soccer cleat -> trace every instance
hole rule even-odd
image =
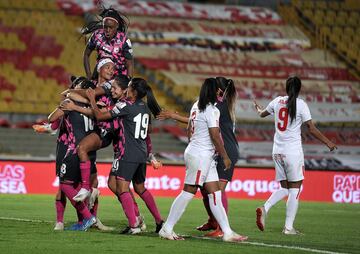
[[[100,195],[100,191],[96,188],[92,188],[92,190],[91,194],[89,198],[89,202],[88,206],[89,210],[92,209],[96,200],[99,196]]]
[[[82,225],[82,223],[78,223],[74,224],[69,227],[65,228],[65,230],[76,231],[80,230],[80,229]]]
[[[100,218],[96,218],[96,222],[93,226],[102,231],[113,231],[114,229],[113,227],[109,227],[102,224],[102,222],[98,219]]]
[[[229,235],[225,235],[224,233],[223,239],[222,237],[223,241],[228,242],[242,242],[247,240],[248,238],[247,236],[243,236],[238,234],[234,232],[233,232]]]
[[[200,231],[203,231],[216,230],[218,226],[218,224],[215,220],[209,219],[208,222],[207,222],[202,225],[197,227],[196,229]]]
[[[288,235],[301,235],[303,234],[299,231],[293,228],[290,230],[284,227],[283,231],[282,232],[283,234]]]
[[[145,221],[144,216],[141,215],[137,217],[138,225],[138,227],[142,230],[140,231],[145,231],[147,227],[145,223]]]
[[[258,207],[256,210],[256,221],[257,227],[260,229],[258,230],[264,231],[265,227],[265,223],[266,213],[264,207],[262,206],[263,207]]]
[[[57,132],[57,130],[52,130],[51,128],[51,124],[45,123],[43,124],[38,124],[32,125],[32,129],[33,128],[35,132],[40,133],[48,133],[52,135],[55,135]]]
[[[224,234],[220,227],[217,228],[217,229],[206,234],[203,236],[207,237],[220,238],[224,236]]]
[[[77,194],[73,198],[74,201],[80,202],[84,201],[88,196],[89,198],[90,192],[90,191],[84,188],[81,188]]]
[[[95,216],[93,216],[88,219],[84,219],[83,222],[79,228],[80,231],[87,231],[90,227],[96,223],[96,219]]]
[[[56,231],[60,231],[64,230],[64,223],[62,222],[57,222],[55,225],[54,230]]]
[[[139,227],[135,227],[133,228],[128,226],[119,233],[121,234],[129,234],[133,235],[141,233],[141,228]]]
[[[157,222],[156,224],[156,228],[155,233],[159,233],[159,232],[161,229],[164,223],[163,219],[159,224]]]
[[[170,240],[186,240],[183,237],[179,236],[174,232],[173,231],[171,232],[167,232],[163,226],[159,232],[159,234],[160,238]]]

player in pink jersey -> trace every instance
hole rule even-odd
[[[88,78],[91,78],[90,64],[89,59],[92,51],[97,50],[97,65],[101,59],[109,58],[115,63],[114,74],[119,74],[131,76],[133,75],[133,52],[131,43],[127,36],[127,22],[126,17],[113,8],[108,9],[104,9],[100,14],[101,20],[95,21],[90,23],[83,28],[82,32],[84,35],[91,34],[91,36],[87,44],[83,57],[85,71]],[[96,67],[93,74],[93,80],[97,77]]]
[[[332,151],[338,147],[327,138],[317,129],[312,121],[310,111],[306,102],[298,97],[301,87],[301,81],[298,77],[294,76],[287,79],[286,84],[286,90],[287,96],[280,96],[271,101],[267,107],[263,108],[254,99],[254,107],[260,117],[265,117],[270,115],[274,115],[275,123],[275,130],[273,150],[272,154],[275,165],[276,175],[276,180],[280,182],[281,188],[273,193],[263,206],[256,209],[257,218],[256,221],[258,228],[263,232],[265,228],[265,219],[271,207],[284,198],[288,196],[286,207],[286,218],[283,233],[287,235],[295,235],[300,233],[294,229],[293,224],[297,213],[299,201],[300,190],[304,177],[304,158],[301,137],[301,127],[304,122],[310,133],[316,138],[323,143]]]

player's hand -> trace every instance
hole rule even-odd
[[[60,108],[64,111],[73,111],[75,109],[75,105],[73,101],[68,99],[64,100],[62,103],[61,101]]]
[[[89,100],[95,100],[95,93],[94,89],[89,88],[89,89],[86,90],[86,94]]]
[[[223,159],[224,164],[225,166],[225,170],[224,168],[225,171],[231,168],[231,165],[232,163],[229,157],[228,156],[224,158]]]
[[[162,166],[162,162],[157,160],[151,160],[152,167],[156,170],[160,169]]]
[[[163,109],[156,118],[158,120],[165,120],[173,117],[171,116],[175,113],[164,109]]]
[[[332,142],[331,142],[328,144],[327,145],[330,151],[333,151],[337,149],[337,146]]]
[[[256,102],[256,100],[253,100],[253,104],[256,111],[259,112],[263,110],[263,107]]]

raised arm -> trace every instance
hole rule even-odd
[[[254,100],[253,103],[254,106],[256,111],[261,118],[263,118],[270,115],[270,113],[260,105]]]
[[[128,76],[133,77],[134,71],[134,60],[132,59],[126,59],[126,67],[128,71]]]
[[[337,146],[325,136],[322,134],[320,130],[316,127],[312,121],[313,120],[308,120],[310,121],[306,121],[305,123],[310,133],[310,134],[323,143],[328,147],[330,151],[333,151],[335,149],[337,149]]]
[[[52,112],[49,114],[48,119],[49,123],[50,123],[54,122],[60,118],[64,115],[64,111],[62,110],[59,107],[57,108]]]
[[[216,150],[222,158],[224,162],[225,168],[225,170],[230,168],[231,166],[231,161],[227,154],[220,136],[220,131],[218,127],[214,128],[209,128],[209,131],[211,139],[214,145]]]

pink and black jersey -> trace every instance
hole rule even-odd
[[[93,33],[88,42],[87,47],[91,50],[97,50],[98,54],[97,61],[104,58],[110,58],[115,64],[115,74],[119,74],[128,75],[128,71],[125,63],[125,59],[129,59],[129,60],[133,58],[133,53],[132,46],[130,41],[127,37],[125,33],[121,32],[117,32],[115,36],[109,42],[106,38],[103,29],[98,29]]]
[[[68,111],[64,117],[64,120],[65,124],[68,134],[68,153],[73,152],[71,153],[76,153],[76,147],[84,137],[88,135],[89,133],[93,131],[94,127],[94,123],[92,119],[87,116],[80,113],[76,111]],[[76,102],[74,102],[78,105],[83,107],[87,107],[85,104]]]
[[[118,153],[114,155],[117,159],[130,162],[145,163],[147,159],[147,146],[146,141],[148,134],[148,128],[151,123],[151,116],[150,111],[146,104],[141,100],[137,100],[132,103],[128,101],[119,101],[116,103],[114,108],[110,111],[112,116],[114,119],[118,118],[120,126],[116,145],[116,150]]]
[[[101,103],[102,104],[106,106],[104,106],[108,111],[112,110],[115,104],[112,98],[111,93],[111,83],[109,82],[104,82],[100,87],[105,91],[105,95],[97,96],[96,101]],[[101,129],[107,133],[112,133],[116,131],[119,127],[119,121],[116,119],[109,119],[111,120],[103,121],[98,121],[96,122],[96,126]]]

